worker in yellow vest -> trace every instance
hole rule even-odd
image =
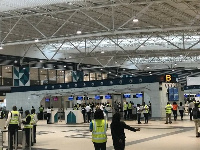
[[[164,124],[168,124],[168,117],[169,119],[169,123],[171,124],[172,123],[171,120],[171,113],[173,108],[171,104],[168,102],[167,103],[167,104],[165,108],[166,112],[166,123]]]
[[[128,104],[128,119],[131,119],[132,113],[132,104],[131,100]]]
[[[149,109],[148,105],[145,104],[145,102],[143,102],[143,112],[145,120],[145,124],[148,124],[148,121]]]
[[[37,115],[35,113],[35,109],[32,109],[31,112],[31,125],[33,125],[33,143],[36,143],[36,128],[38,120]]]
[[[127,113],[128,107],[128,102],[124,102],[123,108],[124,112],[124,118],[126,121],[127,117]]]
[[[94,114],[94,119],[90,124],[90,130],[92,133],[92,141],[94,145],[95,149],[96,150],[106,150],[107,135],[106,133],[108,126],[107,122],[104,118],[104,115],[102,110],[101,109],[97,109]]]
[[[8,125],[8,131],[9,137],[8,135],[9,139],[8,140],[10,141],[9,146],[8,144],[9,149],[13,149],[13,138],[15,142],[16,140],[15,141],[16,136],[15,138],[15,133],[17,134],[19,128],[21,128],[21,115],[19,111],[17,111],[17,107],[15,106],[13,106],[13,109],[10,113],[9,111],[8,117],[6,123],[4,127],[4,129],[6,129]]]
[[[27,110],[25,111],[26,119],[27,120],[23,121],[22,122],[24,126],[24,129],[23,130],[25,131],[26,139],[26,145],[27,143],[26,147],[31,147],[29,146],[33,145],[31,140],[30,142],[31,137],[30,139],[31,134],[31,130],[33,127],[33,125],[31,123],[31,116],[29,110]]]

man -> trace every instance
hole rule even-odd
[[[195,100],[190,100],[188,107],[189,115],[190,115],[190,119],[192,122],[192,110],[194,107]]]
[[[120,111],[118,111],[118,106],[116,100],[114,103],[114,107],[115,113]]]
[[[131,119],[132,113],[132,104],[131,100],[128,104],[128,119]]]
[[[148,124],[148,118],[149,112],[149,108],[145,103],[144,101],[143,106],[144,106],[143,111],[144,116],[145,120],[145,124]]]
[[[141,119],[141,113],[143,110],[143,108],[139,105],[141,104],[137,104],[137,118],[138,124],[141,124],[140,117]]]
[[[124,102],[124,107],[123,105],[124,111],[124,120],[128,119],[127,118],[127,112],[128,106],[128,102]]]
[[[84,123],[86,123],[85,113],[86,113],[85,105],[83,104],[82,103],[81,111],[82,111]]]
[[[21,128],[21,115],[19,111],[17,111],[17,107],[15,106],[13,106],[13,109],[10,113],[9,111],[8,117],[6,123],[4,127],[4,129],[6,129],[8,125],[8,131],[9,137],[8,135],[9,139],[8,140],[10,141],[9,146],[8,144],[10,150],[14,149],[13,148],[13,138],[14,136],[14,141],[18,141],[15,139],[18,137],[16,137],[18,134],[18,129]],[[16,132],[16,136],[15,134]]]
[[[86,109],[85,107],[87,115],[87,119],[88,123],[91,122],[91,108],[89,104],[87,104]]]
[[[33,126],[33,143],[36,143],[36,131],[37,121],[38,123],[37,115],[35,113],[35,109],[32,109],[31,112],[31,123]]]
[[[167,104],[165,108],[166,112],[166,123],[164,124],[168,124],[168,117],[169,119],[169,123],[171,124],[172,123],[171,120],[171,113],[173,108],[171,104],[168,102],[167,103]]]
[[[51,114],[52,108],[48,107],[47,110],[47,124],[53,123],[51,121]]]
[[[42,104],[39,108],[39,114],[40,118],[39,116],[40,120],[43,120],[43,114],[44,108]]]
[[[199,130],[200,122],[200,112],[198,106],[200,104],[196,103],[194,108],[192,110],[193,117],[195,124],[196,133],[196,137],[199,137],[200,135],[199,131],[197,130]]]

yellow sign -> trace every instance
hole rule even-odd
[[[172,80],[171,75],[166,75],[166,82],[170,82]]]

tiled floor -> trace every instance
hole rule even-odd
[[[196,150],[200,149],[200,138],[196,138],[194,128],[194,122],[188,120],[190,119],[186,119],[182,121],[175,121],[171,124],[164,124],[164,121],[149,121],[149,124],[142,124],[138,125],[136,121],[126,121],[127,124],[132,126],[141,128],[141,132],[133,132],[126,130],[126,150],[167,150],[171,149],[176,150]],[[64,122],[60,122],[56,124],[46,124],[46,121],[39,121],[37,128],[37,143],[31,148],[34,150],[92,150],[94,149],[93,145],[91,141],[91,134],[89,131],[89,124],[81,124],[75,125],[65,124]],[[110,128],[107,132],[108,135],[107,150],[113,150],[111,134],[110,135]]]

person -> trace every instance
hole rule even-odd
[[[113,116],[111,126],[111,132],[113,143],[114,149],[117,150],[124,150],[125,148],[125,141],[126,135],[125,137],[124,129],[128,129],[128,130],[136,132],[136,131],[140,131],[140,128],[135,128],[131,127],[124,122],[119,120],[121,119],[121,118],[119,113],[115,113]]]
[[[193,100],[190,100],[190,102],[188,106],[188,109],[190,117],[190,121],[192,121],[192,109],[194,108],[194,104]]]
[[[143,112],[145,120],[145,124],[148,124],[148,121],[149,109],[148,105],[145,104],[145,101],[143,104]]]
[[[180,105],[178,107],[181,118],[182,121],[183,119],[184,107],[182,104],[182,102],[180,102]]]
[[[17,136],[18,134],[18,129],[22,128],[21,127],[21,123],[22,123],[21,119],[21,115],[19,111],[17,111],[17,107],[15,106],[13,106],[12,111],[8,113],[8,117],[6,123],[4,127],[4,129],[6,129],[8,125],[8,131],[9,137],[8,135],[9,139],[8,140],[10,141],[9,146],[11,150],[13,149],[13,138],[14,136],[14,140],[15,142],[17,137],[15,136],[15,132]]]
[[[31,111],[31,112],[34,111],[35,113],[35,109],[33,105]]]
[[[196,128],[195,132],[196,130],[196,137],[199,137],[200,135],[199,131],[200,121],[200,112],[198,106],[200,104],[196,103],[195,102],[195,106],[192,110],[193,117],[195,125],[195,130]]]
[[[78,108],[76,104],[75,104],[73,108],[73,110],[78,110]]]
[[[127,118],[127,112],[128,106],[128,102],[124,102],[123,109],[124,107],[124,120],[128,119]]]
[[[81,108],[81,113],[82,111],[84,123],[86,123],[86,119],[85,115],[86,111],[84,103]]]
[[[23,108],[22,107],[18,110],[20,112],[22,119],[23,117]]]
[[[128,104],[128,119],[131,119],[132,115],[132,104],[131,100]]]
[[[44,108],[42,104],[39,108],[39,114],[40,118],[39,116],[40,120],[43,120],[43,114]]]
[[[118,112],[119,112],[118,105],[116,101],[114,103],[114,107],[115,113]]]
[[[38,123],[37,115],[35,113],[35,109],[32,109],[31,112],[31,123],[33,126],[33,143],[36,143],[36,131],[37,121]]]
[[[33,125],[31,125],[31,116],[29,110],[27,110],[25,111],[26,119],[27,120],[23,121],[22,122],[24,126],[24,128],[26,139],[26,143],[28,148],[29,147],[33,145],[32,141],[30,137],[31,136],[30,133],[31,135],[31,130],[33,127]]]
[[[87,117],[87,121],[88,123],[91,122],[91,108],[89,104],[88,103],[86,107],[85,110],[86,108]]]
[[[140,104],[137,104],[137,118],[138,124],[141,124],[140,117],[141,119],[141,113],[143,109],[140,107]]]
[[[152,115],[152,106],[150,100],[148,105],[149,109],[149,117],[153,116]]]
[[[171,124],[172,123],[171,118],[172,106],[168,101],[167,104],[165,108],[166,112],[166,123],[164,124],[168,124],[168,117],[169,119],[169,123]]]
[[[47,109],[47,124],[50,124],[51,123],[51,119],[50,121],[51,117],[51,112],[52,110],[49,106]]]
[[[177,119],[177,110],[178,106],[176,102],[173,102],[173,103],[172,107],[173,105],[173,109],[174,121],[178,120]]]
[[[92,133],[92,141],[94,145],[95,149],[96,150],[106,150],[107,135],[106,133],[108,126],[107,122],[104,118],[104,115],[102,110],[101,109],[97,109],[94,114],[94,119],[90,124],[90,130]]]

